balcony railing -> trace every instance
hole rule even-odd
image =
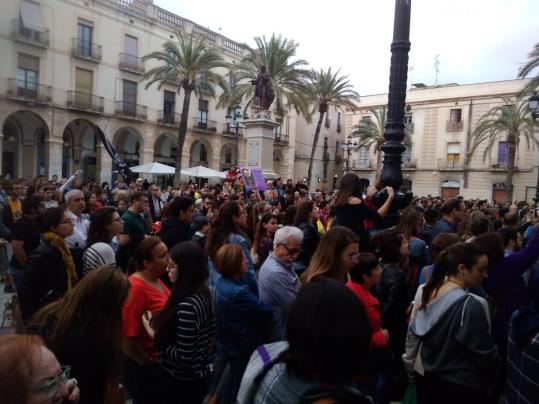
[[[216,133],[217,131],[217,122],[212,120],[202,119],[198,117],[196,117],[192,119],[193,125],[192,127],[195,131],[199,131],[212,133]]]
[[[36,30],[26,28],[19,19],[17,19],[12,21],[13,27],[12,36],[15,40],[38,46],[44,48],[49,47],[49,30],[38,31]]]
[[[122,52],[123,53],[119,53],[119,69],[127,71],[138,74],[144,74],[145,71],[144,64],[141,58],[137,57],[137,56]]]
[[[351,168],[356,169],[370,169],[372,168],[370,159],[363,159],[359,160],[352,160],[351,163]]]
[[[67,91],[67,105],[69,108],[82,110],[94,112],[99,113],[103,113],[104,109],[104,97],[97,96],[95,95],[77,91]]]
[[[102,46],[79,38],[72,38],[72,55],[75,57],[84,59],[95,62],[100,62],[102,58]]]
[[[439,158],[437,168],[441,170],[462,170],[463,166],[463,161],[459,159],[460,160],[454,161],[456,160],[446,160],[448,159]]]
[[[8,88],[7,95],[24,99],[37,101],[42,102],[51,102],[52,98],[51,94],[52,90],[51,86],[35,83],[30,83],[22,81],[13,78],[8,80]]]
[[[230,137],[236,137],[236,127],[233,125],[226,123],[223,126],[223,135]],[[244,136],[244,133],[245,129],[241,124],[238,128],[238,135],[240,138]]]
[[[158,110],[157,113],[157,122],[161,124],[168,125],[173,125],[175,126],[180,124],[181,114],[179,113],[175,113],[162,110]]]
[[[446,131],[449,132],[455,132],[462,131],[463,129],[463,121],[447,121],[446,124]]]
[[[120,100],[121,101],[115,101],[115,113],[122,116],[145,120],[147,119],[147,106],[140,105]]]

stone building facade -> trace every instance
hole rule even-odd
[[[152,0],[14,0],[3,4],[0,22],[0,122],[1,133],[0,148],[1,172],[12,177],[32,177],[37,174],[67,176],[81,168],[83,180],[111,181],[116,175],[110,158],[97,137],[96,125],[102,130],[124,160],[131,166],[156,161],[175,166],[177,152],[177,138],[183,94],[173,82],[159,90],[155,84],[147,89],[141,78],[144,71],[154,66],[152,61],[142,62],[141,57],[160,48],[164,41],[172,39],[176,29],[197,33],[219,50],[226,61],[233,64],[240,60],[244,51],[238,43],[154,5]],[[203,165],[221,171],[227,169],[236,161],[236,132],[226,124],[226,110],[216,108],[217,100],[205,93],[198,98],[193,95],[191,100],[187,135],[182,153],[182,166]],[[274,114],[272,118],[280,124],[275,130],[273,157],[275,172],[284,178],[304,176],[307,169],[294,167],[299,154],[295,152],[297,142],[301,145],[308,142],[314,129],[292,110],[281,115]],[[245,162],[246,149],[244,128],[240,126],[238,160],[240,164]],[[318,163],[315,168],[316,179],[331,175],[335,168]],[[334,144],[338,134],[334,124],[330,143]],[[231,81],[227,68],[218,72]]]
[[[507,156],[505,139],[500,136],[487,158],[483,159],[486,143],[482,144],[471,158],[467,158],[473,131],[481,117],[494,106],[502,105],[501,96],[513,97],[527,84],[522,79],[464,85],[451,84],[433,87],[417,84],[406,95],[406,126],[412,137],[412,146],[404,153],[403,164],[404,187],[411,188],[415,195],[439,195],[448,196],[461,195],[467,198],[484,198],[502,200],[505,194],[504,183],[506,175]],[[522,141],[517,149],[516,164],[517,168],[513,183],[513,199],[531,201],[535,193],[535,188],[538,176],[539,154],[537,148]],[[364,179],[364,183],[374,183],[376,167],[376,157],[372,150],[355,148],[350,154],[350,169]],[[376,108],[387,104],[387,94],[361,96],[358,103],[359,111],[346,113],[346,136],[352,132],[354,126],[362,119],[370,119],[372,114],[367,108]]]

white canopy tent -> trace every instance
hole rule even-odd
[[[130,171],[138,173],[155,174],[159,175],[160,174],[164,174],[166,175],[175,173],[175,168],[167,165],[156,162],[150,163],[133,167],[130,167]]]
[[[193,177],[212,178],[226,178],[226,173],[217,171],[203,166],[198,166],[189,168],[181,170],[181,174]]]

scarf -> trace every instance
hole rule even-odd
[[[73,259],[70,251],[66,244],[64,239],[55,233],[51,232],[45,232],[42,237],[47,242],[60,251],[61,254],[66,265],[67,277],[67,290],[70,290],[74,286],[78,279]]]

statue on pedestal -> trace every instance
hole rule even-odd
[[[263,110],[268,110],[272,103],[275,97],[275,95],[273,91],[270,77],[266,69],[266,66],[262,65],[256,79],[251,81],[254,86],[255,84],[255,95],[259,101],[259,107]]]

